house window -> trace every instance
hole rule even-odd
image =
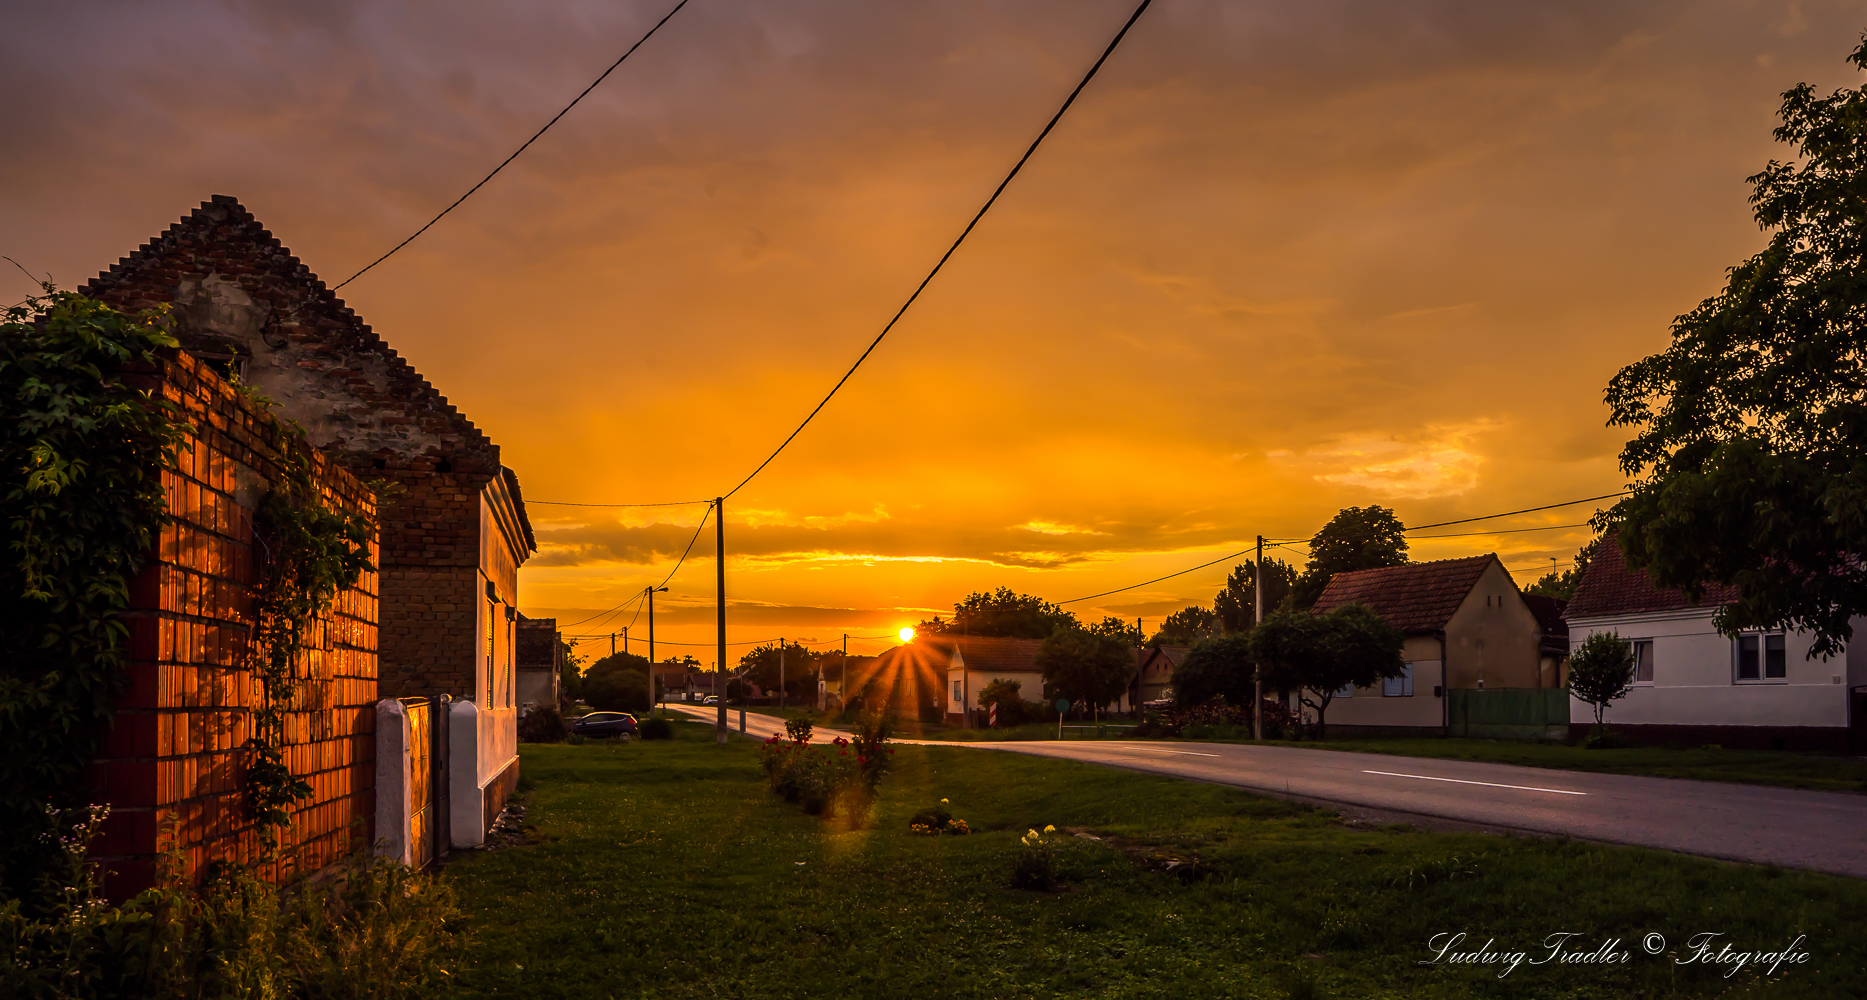
[[[1638,684],[1651,684],[1654,678],[1653,671],[1653,640],[1635,640],[1631,644],[1634,661],[1634,681]]]
[[[1733,639],[1735,662],[1735,678],[1737,682],[1763,682],[1786,679],[1786,635],[1782,633],[1745,633]]]
[[[1355,686],[1351,683],[1344,686],[1332,695],[1333,698],[1349,698],[1353,697]]]
[[[1387,678],[1383,680],[1382,694],[1386,697],[1409,697],[1414,695],[1413,678],[1413,663],[1409,662],[1403,665],[1403,672],[1399,677]]]
[[[960,679],[953,682],[953,700],[956,702],[963,702],[964,699],[962,687],[963,683]]]

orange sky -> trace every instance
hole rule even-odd
[[[1867,23],[1864,3],[1291,4],[1159,0],[942,276],[812,428],[727,508],[732,640],[879,635],[998,584],[1060,601],[1145,580],[1245,547],[1253,535],[1308,536],[1339,507],[1379,503],[1415,525],[1611,492],[1621,485],[1600,391],[1615,369],[1665,344],[1668,326],[1763,241],[1747,214],[1745,177],[1784,151],[1769,139],[1779,92],[1804,79],[1824,88],[1859,84],[1842,61]],[[500,445],[531,499],[614,502],[685,500],[728,490],[787,434],[877,331],[1007,169],[1130,10],[1130,2],[694,2],[474,200],[341,295]],[[403,238],[497,163],[659,17],[666,3],[226,3],[20,5],[0,38],[0,115],[13,142],[0,162],[0,252],[75,286],[215,192],[235,195],[331,284]],[[672,568],[700,508],[606,510],[532,506],[543,550],[522,573],[522,603],[570,623],[613,606]],[[1587,537],[1574,530],[1417,541],[1416,559],[1498,551],[1525,583]],[[712,643],[711,528],[660,604],[662,640]],[[1211,596],[1225,572],[1220,566],[1073,609],[1151,618]],[[1494,524],[1514,528],[1584,520],[1574,508]],[[0,294],[23,297],[30,285],[9,267]]]

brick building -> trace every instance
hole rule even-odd
[[[243,774],[255,708],[261,701],[260,680],[246,664],[258,575],[253,518],[268,488],[280,478],[285,432],[265,411],[184,352],[125,380],[175,404],[193,430],[176,469],[161,474],[171,519],[160,531],[155,558],[131,584],[125,619],[130,628],[129,688],[119,700],[107,742],[91,773],[88,792],[112,810],[92,848],[107,896],[120,901],[153,884],[159,855],[172,845],[190,878],[215,861],[263,862],[262,832],[246,807]],[[306,630],[293,670],[296,691],[286,712],[284,762],[313,792],[292,806],[292,822],[279,833],[299,871],[316,871],[372,841],[378,574],[366,573]],[[333,462],[315,458],[314,477],[327,507],[368,515],[375,510],[371,492]]]
[[[477,844],[517,780],[515,646],[518,568],[536,548],[515,473],[501,464],[499,448],[375,333],[232,197],[215,196],[89,283],[82,291],[122,310],[169,305],[170,328],[185,350],[225,374],[236,376],[275,402],[274,413],[303,427],[313,445],[361,480],[375,482],[381,510],[379,697],[451,696],[456,700],[450,725],[452,838],[456,847]]]

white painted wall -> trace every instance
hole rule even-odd
[[[1807,659],[1811,639],[1807,634],[1789,633],[1785,679],[1737,683],[1732,638],[1719,634],[1712,625],[1715,606],[1569,621],[1572,652],[1593,633],[1611,631],[1626,640],[1648,639],[1654,642],[1653,681],[1637,685],[1628,696],[1610,705],[1604,717],[1609,724],[1845,727],[1848,723],[1848,690],[1856,669],[1867,672],[1867,660],[1851,647],[1843,657]],[[1571,698],[1571,721],[1593,724],[1593,707]]]

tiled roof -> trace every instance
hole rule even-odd
[[[1696,607],[1714,607],[1737,600],[1737,589],[1730,586],[1715,586],[1707,588],[1698,601],[1689,600],[1682,591],[1656,587],[1644,572],[1628,567],[1616,535],[1605,536],[1563,614],[1567,620]]]
[[[1494,553],[1481,556],[1337,573],[1311,610],[1317,615],[1351,602],[1358,602],[1370,608],[1388,624],[1403,632],[1428,632],[1443,628],[1491,563],[1499,561]]]
[[[1151,668],[1156,674],[1163,673],[1170,674],[1184,662],[1191,649],[1183,646],[1161,646],[1136,649],[1139,670],[1144,676]]]
[[[923,644],[948,656],[954,648],[958,648],[969,670],[988,672],[1036,672],[1040,669],[1034,663],[1035,656],[1042,645],[1042,640],[984,637],[963,637],[946,634],[918,636],[914,644]]]

